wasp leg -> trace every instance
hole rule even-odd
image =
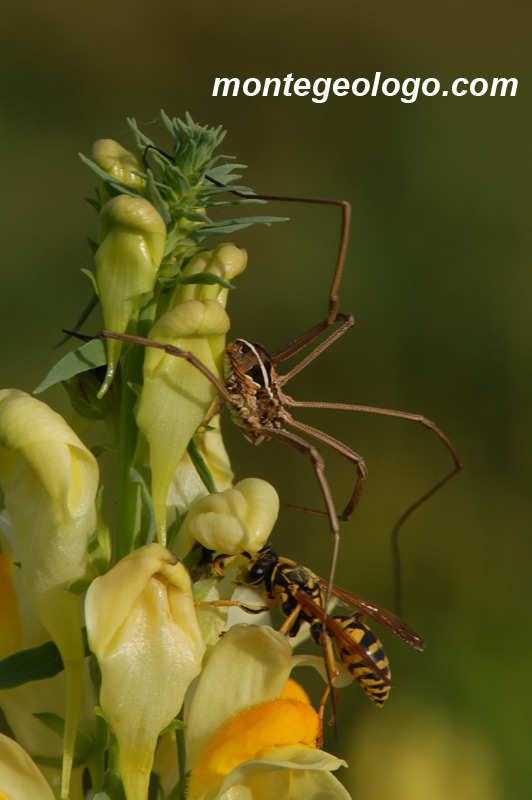
[[[216,601],[196,601],[193,603],[197,606],[231,607],[238,607],[250,614],[259,614],[270,610],[271,606],[266,605],[264,606],[255,606],[244,603],[240,601],[226,600],[220,600]]]
[[[302,606],[298,603],[290,614],[285,620],[279,631],[283,635],[288,633],[292,627],[300,613]]]
[[[332,712],[330,724],[336,725],[336,711],[338,691],[333,692],[333,682],[338,674],[338,670],[334,654],[331,638],[327,632],[323,638],[324,663],[325,664],[328,682],[327,687],[321,699],[319,709],[319,730],[318,747],[321,748],[323,741],[323,723],[325,706],[329,693],[331,696]]]

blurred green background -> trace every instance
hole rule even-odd
[[[386,707],[378,712],[356,687],[340,696],[338,752],[351,763],[342,778],[356,799],[435,800],[446,797],[518,800],[531,797],[531,516],[529,455],[531,398],[530,139],[531,6],[510,1],[358,4],[353,2],[206,0],[199,2],[28,2],[3,8],[1,38],[3,187],[1,303],[2,385],[32,390],[58,356],[50,350],[62,326],[72,324],[90,289],[79,269],[93,266],[85,238],[96,234],[96,216],[82,198],[92,195],[95,180],[77,158],[96,138],[109,137],[130,145],[125,116],[134,116],[165,147],[158,111],[181,116],[188,110],[199,123],[224,126],[229,132],[222,149],[250,167],[244,179],[257,191],[348,199],[353,205],[353,226],[341,292],[341,310],[354,312],[357,326],[289,386],[296,398],[363,403],[425,413],[450,436],[464,460],[464,471],[412,517],[402,534],[403,615],[428,641],[422,656],[383,631],[396,686]],[[343,530],[337,583],[385,606],[393,606],[390,532],[399,515],[451,467],[450,458],[436,438],[412,423],[344,412],[308,411],[299,416],[337,436],[366,457],[370,475],[359,509]],[[268,213],[291,216],[291,222],[244,232],[236,240],[249,249],[249,265],[230,301],[233,333],[275,347],[324,317],[339,233],[337,209],[270,204]],[[372,77],[377,70],[385,77],[436,77],[445,85],[457,77],[517,77],[520,84],[516,98],[422,98],[408,105],[395,98],[334,98],[317,105],[308,98],[212,98],[214,77]],[[286,502],[315,504],[318,490],[310,464],[296,452],[272,442],[253,450],[225,418],[225,428],[237,478],[258,474],[273,481]],[[273,538],[277,549],[324,574],[332,545],[325,521],[283,510]],[[354,470],[335,455],[326,453],[328,477],[340,507],[351,490]],[[65,411],[60,393],[43,398]]]

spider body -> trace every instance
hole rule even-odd
[[[290,424],[292,418],[285,405],[290,399],[281,391],[278,375],[270,355],[262,345],[242,339],[237,339],[229,343],[226,349],[224,368],[225,386],[232,399],[227,404],[233,420],[241,430],[244,436],[253,444],[257,445],[264,441],[266,437],[264,429],[281,429],[283,425]]]

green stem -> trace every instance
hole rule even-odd
[[[134,391],[130,388],[130,384],[138,386],[142,385],[142,372],[144,356],[144,349],[138,346],[133,346],[125,358],[119,424],[119,441],[117,451],[118,484],[117,489],[117,560],[123,558],[139,545],[138,539],[140,516],[140,489],[138,483],[131,481],[131,468],[138,465],[136,460],[139,434],[135,419],[134,411],[137,399]],[[151,328],[156,306],[152,303],[142,311],[138,324],[138,334],[146,336]],[[143,452],[143,448],[139,448],[139,452]]]

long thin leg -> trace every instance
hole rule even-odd
[[[286,397],[285,405],[292,407],[323,408],[339,410],[359,411],[404,419],[418,423],[434,433],[444,444],[454,461],[454,468],[418,499],[415,503],[411,504],[401,516],[394,527],[392,533],[392,558],[394,569],[395,607],[400,615],[401,606],[401,586],[399,540],[399,535],[404,525],[413,512],[430,498],[455,476],[463,467],[461,459],[456,449],[448,437],[438,428],[434,422],[422,415],[413,413],[362,405],[324,402],[296,401]],[[357,502],[349,511],[348,507],[339,518],[343,520],[349,517]],[[312,513],[323,514],[310,509],[301,509]],[[288,506],[297,509],[297,506]],[[343,454],[343,450],[338,450]]]
[[[102,328],[98,335],[103,338],[117,339],[123,341],[163,350],[167,354],[182,358],[198,369],[215,387],[218,391],[230,405],[234,405],[234,399],[228,391],[224,384],[191,352],[183,350],[175,346],[159,342],[155,340],[111,331]]]
[[[339,248],[335,270],[329,294],[329,303],[327,319],[327,325],[332,325],[337,315],[339,301],[338,290],[343,270],[347,248],[351,216],[351,206],[349,202],[341,200],[295,196],[285,196],[249,193],[240,192],[207,175],[205,176],[209,181],[220,187],[225,187],[227,191],[243,199],[294,202],[337,206],[342,209],[342,228]]]
[[[329,303],[327,319],[327,327],[335,321],[339,303],[338,290],[343,271],[348,242],[351,217],[351,205],[348,201],[322,198],[295,196],[288,196],[248,193],[237,190],[206,174],[205,178],[218,187],[225,188],[227,192],[244,199],[303,203],[336,206],[342,208],[342,222],[341,235],[337,260],[329,295]],[[146,162],[146,155],[149,150],[153,150],[164,156],[170,161],[174,161],[173,157],[154,145],[148,145],[145,149],[142,162]]]
[[[339,520],[330,488],[326,478],[323,458],[315,447],[297,435],[283,429],[263,428],[257,430],[267,438],[286,442],[308,456],[311,460],[324,499],[329,526],[334,539],[332,557],[329,572],[329,584],[326,591],[325,608],[328,608],[332,594],[332,585],[338,556],[340,535],[339,534]]]
[[[353,314],[338,314],[336,320],[343,319],[342,325],[319,344],[285,375],[279,377],[278,381],[280,386],[284,386],[293,377],[297,374],[322,353],[353,326],[355,321]],[[313,328],[298,337],[292,342],[297,342],[297,348],[291,348],[288,354],[284,354],[282,358],[277,358],[272,354],[272,358],[275,363],[294,354],[301,348],[315,339],[317,334],[307,338],[307,334],[311,333]]]
[[[444,444],[454,460],[455,466],[448,479],[462,468],[463,465],[456,449],[450,440],[436,425],[433,421],[424,416],[419,414],[377,407],[356,404],[334,403],[327,402],[297,401],[290,398],[286,401],[285,405],[292,407],[305,408],[323,408],[335,410],[340,410],[357,411],[374,414],[399,418],[419,423],[434,433]]]
[[[339,515],[336,511],[339,520],[346,521],[351,516],[359,501],[368,473],[364,458],[346,445],[328,434],[298,420],[292,419],[288,424],[293,427],[314,438],[321,442],[334,451],[343,456],[356,466],[357,472],[357,479],[351,496],[344,510]]]
[[[272,608],[268,605],[260,606],[255,606],[236,600],[218,600],[216,601],[194,601],[195,606],[227,607],[237,607],[247,612],[247,613],[256,615],[267,612]]]
[[[328,679],[328,685],[321,699],[319,709],[319,732],[318,747],[321,747],[323,742],[323,722],[325,706],[329,694],[331,695],[332,717],[330,724],[336,724],[336,716],[337,694],[333,689],[333,682],[338,674],[331,638],[326,631],[323,637],[324,660]]]

